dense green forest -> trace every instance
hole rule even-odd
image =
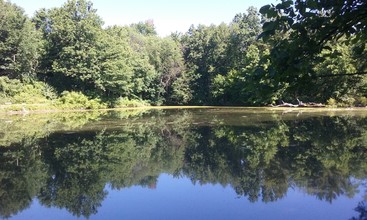
[[[237,14],[229,24],[191,26],[186,33],[173,33],[167,37],[161,37],[157,34],[152,20],[126,26],[103,27],[103,21],[90,1],[82,0],[70,0],[61,7],[49,9],[40,9],[31,18],[27,17],[22,9],[16,5],[6,1],[0,0],[0,105],[13,104],[14,111],[27,105],[27,109],[63,108],[88,109],[148,105],[224,105],[263,106],[269,104],[276,104],[282,101],[294,102],[298,99],[307,102],[319,102],[334,106],[367,106],[367,51],[366,47],[367,31],[367,3],[362,0],[340,1],[327,2],[298,0],[293,1],[283,0],[276,5],[267,5],[258,10],[252,7],[248,8],[246,12]]]

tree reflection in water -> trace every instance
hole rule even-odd
[[[33,199],[37,198],[43,206],[64,208],[74,215],[88,217],[96,213],[107,193],[104,189],[107,183],[114,189],[121,189],[135,185],[154,187],[160,173],[169,173],[175,176],[185,176],[200,184],[211,183],[231,186],[239,196],[247,197],[251,201],[272,202],[285,197],[290,187],[296,187],[321,200],[331,202],[341,196],[353,197],[357,192],[357,188],[365,184],[367,168],[367,117],[339,116],[326,116],[295,118],[287,118],[279,114],[268,114],[258,117],[258,113],[243,117],[244,112],[232,115],[230,119],[217,112],[179,110],[175,111],[161,111],[134,114],[130,112],[113,112],[103,115],[82,116],[82,122],[75,117],[59,120],[53,115],[49,120],[37,120],[36,124],[29,124],[14,120],[11,125],[0,131],[3,145],[0,149],[0,211],[2,217],[7,218],[30,206]],[[355,210],[360,213],[360,217],[355,219],[366,219],[365,203],[361,202]]]
[[[367,220],[367,205],[366,203],[367,201],[363,201],[358,204],[358,205],[355,209],[355,211],[359,213],[359,216],[358,217],[354,217],[350,219],[352,220]]]

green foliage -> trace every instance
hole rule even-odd
[[[337,101],[335,99],[331,98],[330,97],[327,101],[327,105],[331,107],[336,107],[337,105]]]
[[[151,35],[157,35],[153,21],[154,20],[148,20],[144,22],[138,22],[140,23],[130,25],[130,27],[131,27],[137,31],[139,33],[146,36]]]
[[[361,107],[366,107],[367,105],[367,99],[366,97],[362,97],[354,96],[355,98],[348,96],[343,96],[338,99],[337,100],[332,98],[328,99],[327,101],[327,105],[331,107],[354,107],[352,106]]]
[[[357,97],[355,105],[360,107],[364,107],[362,106],[366,107],[367,105],[367,97]]]
[[[170,97],[173,83],[181,77],[184,67],[182,56],[178,43],[169,38],[160,38],[154,35],[148,35],[142,34],[132,27],[115,27],[107,28],[106,33],[111,38],[105,38],[106,47],[107,49],[105,55],[106,59],[102,66],[101,85],[108,95],[114,97],[122,96],[131,99],[143,99],[150,100],[150,102],[157,105],[161,104]]]
[[[297,0],[295,1],[284,0],[276,5],[266,5],[261,8],[260,12],[271,20],[264,23],[262,36],[267,37],[275,33],[276,29],[285,32],[290,30],[295,31],[291,34],[298,37],[297,38],[305,40],[308,44],[312,43],[316,48],[310,48],[306,51],[321,51],[321,50],[326,42],[332,39],[337,39],[344,35],[349,39],[352,35],[357,37],[356,41],[360,40],[363,41],[366,35],[366,16],[365,12],[366,6],[366,2],[362,0],[343,1],[333,2],[334,3],[312,0]]]
[[[190,83],[192,82],[192,78],[190,78],[190,74],[186,73],[188,72],[183,72],[181,76],[176,79],[171,85],[171,87],[168,91],[167,104],[173,104],[184,105],[190,103],[193,97],[193,92],[190,87]]]
[[[101,52],[104,60],[101,64],[101,76],[100,74],[101,81],[100,85],[101,89],[105,92],[108,97],[112,97],[125,96],[129,97],[133,96],[136,92],[136,86],[133,81],[136,76],[137,78],[136,70],[140,69],[142,65],[139,59],[138,54],[134,52],[130,45],[128,43],[129,36],[127,30],[123,28],[114,26],[114,27],[107,28],[104,32],[103,44],[105,49]]]
[[[284,0],[280,3],[263,6],[260,11],[267,19],[263,26],[263,33],[259,36],[272,46],[270,55],[271,67],[273,71],[273,78],[279,82],[285,82],[289,85],[282,98],[290,100],[297,98],[324,102],[331,97],[346,103],[352,103],[353,96],[365,96],[365,92],[358,94],[365,86],[366,67],[361,56],[365,56],[366,32],[366,3],[360,0],[346,1],[340,1],[332,3],[322,1],[304,0],[288,1]]]
[[[60,8],[54,8],[47,11],[42,10],[37,13],[34,19],[38,28],[42,31],[45,40],[44,47],[44,53],[41,61],[41,71],[46,75],[42,76],[50,83],[56,87],[61,91],[71,89],[83,91],[96,89],[100,75],[99,61],[100,62],[99,52],[104,48],[100,48],[100,36],[102,32],[101,26],[103,22],[98,16],[95,9],[92,8],[92,3],[84,0],[70,0]],[[70,83],[62,83],[66,81]]]
[[[158,82],[159,80],[159,87],[162,88],[159,94],[158,93],[157,101],[172,101],[173,97],[170,96],[179,94],[177,93],[189,92],[186,88],[188,87],[188,82],[185,78],[185,71],[183,55],[180,49],[180,44],[169,37],[161,39],[157,37],[151,37],[147,39],[147,53],[149,57],[150,62],[155,68],[155,69],[159,75]],[[182,99],[176,101],[183,103],[187,103],[189,99],[190,92],[186,97],[182,97]],[[175,82],[179,81],[180,85]],[[156,90],[160,91],[158,88]],[[176,99],[178,98],[176,95]]]
[[[22,9],[12,3],[0,0],[0,72],[0,76],[7,76],[11,78],[16,78],[20,79],[23,77],[34,76],[37,66],[40,44],[40,35],[35,29],[30,20],[27,18]]]
[[[115,101],[113,106],[116,108],[133,107],[140,107],[149,106],[149,102],[148,104],[146,101],[134,99],[130,100],[127,98],[120,97]]]
[[[261,20],[255,8],[251,7],[245,13],[236,15],[232,22],[228,25],[224,24],[217,26],[212,25],[208,27],[204,26],[192,27],[187,34],[183,36],[181,40],[184,47],[184,54],[191,78],[191,88],[193,95],[193,104],[199,104],[240,105],[263,105],[269,103],[273,103],[281,97],[288,84],[277,80],[273,76],[272,69],[269,58],[270,50],[270,45],[257,41],[256,38],[261,32]]]
[[[10,79],[7,77],[0,77],[0,104],[5,104],[9,103],[14,104],[19,104],[23,103],[30,104],[43,104],[50,103],[50,101],[55,99],[57,95],[54,91],[53,88],[46,84],[38,81],[31,81],[26,83],[21,81],[17,79]]]
[[[324,102],[331,98],[335,99],[339,106],[365,105],[362,98],[367,96],[366,55],[365,3],[361,0],[343,1],[333,4],[323,2],[303,0],[289,1],[284,0],[275,5],[266,5],[260,9],[261,17],[256,8],[250,7],[247,12],[237,14],[230,24],[192,26],[185,34],[177,33],[165,38],[159,37],[151,20],[125,26],[102,27],[103,23],[92,3],[86,0],[69,0],[61,7],[39,10],[31,20],[26,17],[22,9],[11,3],[0,0],[0,76],[19,79],[19,83],[11,82],[9,87],[2,85],[3,90],[0,94],[3,102],[44,104],[57,98],[54,88],[59,95],[66,91],[77,91],[86,96],[96,97],[102,100],[119,100],[117,106],[126,105],[138,105],[127,100],[145,100],[152,105],[247,105],[256,106],[275,103],[281,100],[292,102],[298,99],[303,101]],[[76,104],[73,108],[101,108],[100,101],[86,101],[79,97],[82,104]],[[12,106],[16,111],[23,107]],[[260,41],[256,38],[262,38],[267,41]],[[127,97],[121,101],[118,97]],[[30,99],[34,94],[36,99]]]
[[[192,80],[190,86],[193,96],[192,103],[202,105],[211,104],[213,101],[211,92],[212,82],[213,78],[218,74],[224,74],[226,66],[226,58],[225,54],[227,45],[229,30],[228,26],[225,23],[218,26],[213,25],[209,26],[200,25],[197,27],[192,26],[185,36],[183,36],[181,40],[184,50],[184,58],[189,69],[190,77]]]
[[[86,109],[102,109],[107,108],[107,105],[101,102],[101,100],[97,98],[93,99],[91,99],[86,96],[80,92],[70,92],[66,91],[61,94],[61,96],[57,101],[57,106],[64,109],[81,109],[79,110]]]
[[[149,100],[151,104],[159,105],[170,98],[173,90],[180,91],[180,87],[172,88],[173,83],[181,76],[184,69],[184,63],[179,44],[169,38],[161,38],[157,36],[152,22],[141,22],[127,27],[120,27],[116,26],[102,29],[102,23],[91,3],[84,0],[69,0],[63,7],[46,10],[39,10],[33,20],[37,28],[43,32],[44,42],[43,55],[41,61],[41,78],[57,88],[60,93],[65,90],[80,91],[86,94],[91,94],[110,99],[115,99],[119,97],[125,97],[131,99]]]

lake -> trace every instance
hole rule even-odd
[[[251,108],[194,108],[190,109],[152,109],[88,112],[73,112],[15,115],[0,114],[0,218],[8,219],[202,219],[367,219],[367,110],[326,110]]]

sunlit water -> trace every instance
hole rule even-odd
[[[71,113],[51,114],[0,115],[0,214],[2,218],[19,219],[231,219],[366,219],[367,191],[367,110],[341,111],[321,111],[297,110],[289,111],[265,109],[227,108],[207,109],[183,109]]]

